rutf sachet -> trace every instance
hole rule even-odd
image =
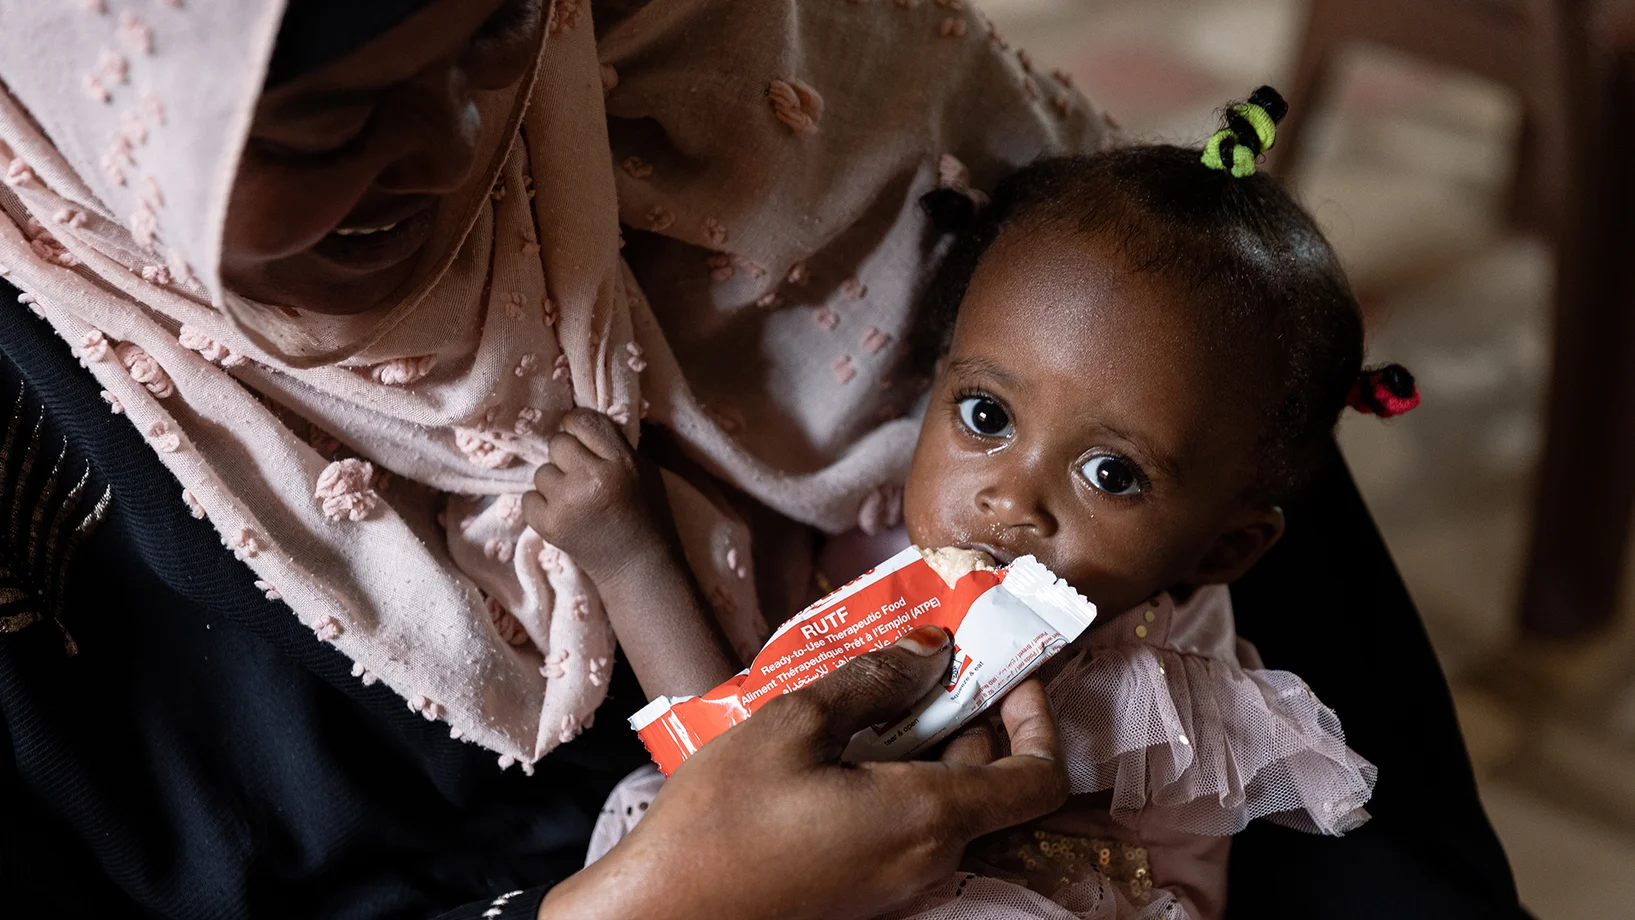
[[[1095,618],[1095,607],[1031,556],[1023,556],[1000,568],[984,553],[955,548],[924,550],[911,546],[810,606],[781,626],[745,670],[702,696],[655,699],[629,719],[665,776],[706,742],[747,718],[773,698],[803,687],[857,657],[888,646],[918,627],[937,624],[953,634],[954,661],[946,682],[922,699],[902,719],[865,729],[854,735],[842,757],[850,762],[907,759],[947,738],[1080,635]]]

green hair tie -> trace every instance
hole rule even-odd
[[[1246,145],[1239,142],[1235,133],[1230,128],[1223,128],[1212,135],[1206,145],[1201,161],[1210,169],[1229,172],[1234,178],[1244,178],[1255,173],[1255,156]],[[1231,142],[1228,154],[1232,161],[1228,164],[1222,154],[1223,144],[1227,141]]]
[[[1243,103],[1238,109],[1238,113],[1254,127],[1254,134],[1261,139],[1261,154],[1270,150],[1277,140],[1277,124],[1272,119],[1272,115],[1259,106],[1249,103]]]
[[[1206,143],[1201,161],[1210,169],[1224,171],[1228,168],[1222,159],[1220,149],[1221,144],[1224,140],[1231,139],[1235,142],[1235,134],[1229,129],[1221,129],[1213,134]]]
[[[1287,113],[1287,103],[1273,88],[1262,86],[1247,101],[1233,106],[1229,112],[1226,126],[1214,133],[1206,143],[1201,160],[1210,169],[1228,172],[1235,178],[1245,178],[1256,173],[1256,161],[1259,155],[1272,147],[1275,142],[1277,122]],[[1255,133],[1253,137],[1244,136],[1249,129]]]
[[[1256,172],[1256,155],[1250,151],[1248,147],[1240,143],[1235,146],[1233,152],[1233,162],[1231,173],[1235,178],[1245,178],[1252,175]]]
[[[1257,134],[1262,152],[1271,148],[1275,141],[1276,125],[1270,114],[1260,105],[1253,103],[1244,103],[1235,107],[1235,111],[1249,122]]]

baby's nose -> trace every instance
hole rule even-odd
[[[977,508],[991,521],[1007,529],[1024,529],[1037,536],[1049,537],[1056,531],[1056,522],[1039,496],[1028,490],[1013,486],[995,485],[980,490],[976,496]]]

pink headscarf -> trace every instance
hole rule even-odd
[[[882,160],[842,165],[859,139],[890,119],[849,119],[833,102],[882,90],[847,84],[860,23],[849,9],[807,11],[790,0],[751,4],[651,3],[604,39],[600,63],[587,3],[558,0],[537,72],[517,87],[482,97],[489,168],[445,202],[431,251],[442,252],[388,307],[353,317],[318,317],[251,303],[221,285],[221,226],[283,4],[277,0],[214,5],[186,0],[0,1],[0,269],[62,336],[179,481],[177,499],[208,518],[266,591],[352,660],[361,679],[385,681],[417,710],[525,768],[585,727],[605,695],[615,641],[595,590],[575,565],[521,523],[520,500],[562,414],[577,404],[609,413],[635,438],[644,413],[667,426],[700,465],[784,515],[834,531],[886,516],[913,442],[912,382],[891,379],[890,343],[902,340],[930,250],[913,201],[938,180],[937,153],[958,148],[989,174],[1047,151],[1091,147],[1100,127],[1065,88],[1026,108],[1002,144],[984,139],[995,125],[930,115],[894,127]],[[749,534],[740,520],[678,475],[665,476],[687,557],[736,647],[750,652],[765,635],[750,582]],[[1037,86],[971,15],[897,8],[891,27],[933,45],[951,76],[1001,77],[1012,94]],[[665,289],[661,323],[621,256],[620,221],[653,232],[643,278]],[[867,298],[876,304],[868,324],[840,318]]]

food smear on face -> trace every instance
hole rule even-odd
[[[963,576],[973,571],[991,571],[997,568],[994,559],[985,552],[959,547],[943,547],[935,549],[919,549],[920,553],[930,567],[940,575],[950,588],[954,587]]]
[[[1095,617],[1095,606],[1029,555],[998,568],[986,553],[955,547],[926,550],[911,546],[816,602],[779,628],[747,669],[700,697],[656,698],[628,720],[665,776],[706,742],[747,719],[768,701],[806,686],[857,657],[889,646],[916,628],[936,624],[953,635],[953,663],[946,680],[895,722],[862,730],[853,736],[842,756],[849,762],[907,759],[930,748],[958,730],[1084,632]]]

